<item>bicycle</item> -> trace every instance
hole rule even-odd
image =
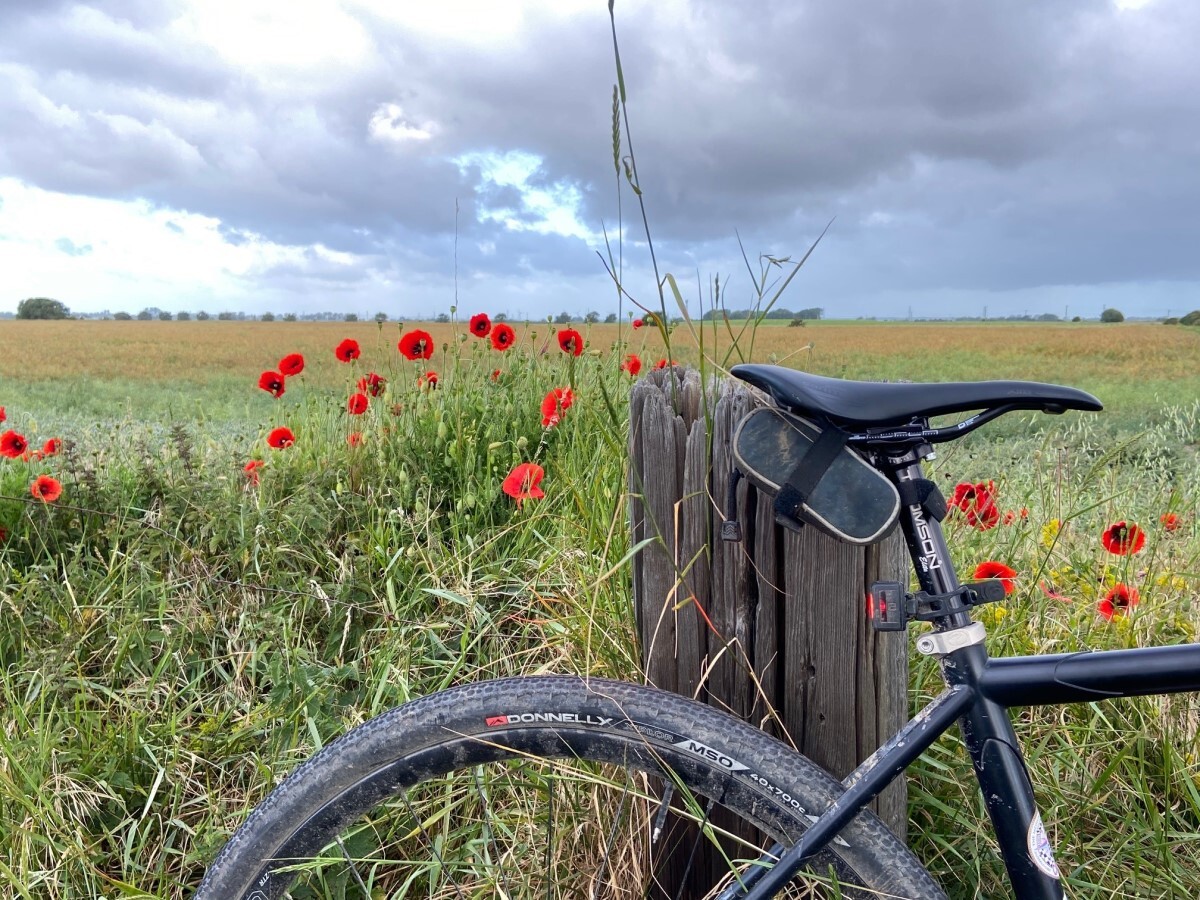
[[[899,517],[920,590],[910,594],[897,582],[872,586],[870,610],[875,628],[901,631],[916,619],[933,626],[916,640],[917,651],[938,658],[947,688],[841,783],[778,740],[701,703],[641,685],[585,677],[529,676],[456,687],[398,707],[352,730],[299,767],[257,807],[212,863],[196,897],[262,900],[290,896],[439,897],[593,897],[660,896],[666,868],[679,896],[753,900],[774,896],[939,898],[946,894],[904,844],[864,807],[957,721],[974,768],[1013,890],[1021,899],[1060,900],[1064,895],[1054,854],[1038,811],[1008,708],[1200,690],[1200,644],[990,659],[973,608],[1004,596],[1000,581],[960,584],[940,526],[946,503],[921,470],[937,443],[953,440],[1010,411],[1102,410],[1098,399],[1075,388],[1026,382],[910,384],[850,382],[770,366],[741,365],[731,372],[770,395],[779,407],[816,423],[890,481],[901,498]],[[701,873],[690,864],[699,843],[717,846],[722,864]],[[803,504],[807,494],[783,489],[775,500],[777,513]],[[955,425],[931,427],[934,416],[974,413]]]

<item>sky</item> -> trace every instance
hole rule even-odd
[[[826,318],[1055,315],[1094,317],[1113,306],[1129,317],[1180,315],[1200,306],[1200,5],[1190,0],[1014,0],[1000,4],[942,0],[615,0],[615,19],[627,100],[619,157],[636,164],[641,203],[614,165],[613,102],[616,69],[607,1],[594,0],[0,0],[0,312],[14,312],[22,297],[53,296],[74,311],[382,312],[399,319],[484,311],[523,318],[658,307],[658,282],[671,272],[693,315],[719,302],[742,310],[781,277],[821,239],[777,303],[789,309],[823,308]]]

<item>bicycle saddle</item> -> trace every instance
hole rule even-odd
[[[835,422],[866,426],[901,425],[918,418],[1001,407],[1037,410],[1049,413],[1061,413],[1068,410],[1100,411],[1103,407],[1099,400],[1087,392],[1070,387],[1023,381],[1003,381],[911,383],[863,382],[819,376],[775,365],[745,364],[732,367],[731,374],[766,392],[779,404],[798,413],[816,413]]]

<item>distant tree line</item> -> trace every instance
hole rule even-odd
[[[769,320],[818,320],[823,317],[824,308],[807,308],[796,311],[780,307],[773,307],[764,314],[761,309],[711,310],[706,311],[702,318],[709,321],[727,317],[731,319],[754,319],[763,318]]]

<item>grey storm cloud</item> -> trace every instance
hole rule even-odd
[[[623,6],[617,0],[617,21],[631,116],[631,137],[655,239],[666,255],[698,269],[738,259],[734,229],[750,249],[781,246],[798,256],[829,221],[834,224],[814,259],[815,283],[832,296],[885,288],[1009,290],[1045,285],[1200,279],[1196,209],[1200,203],[1200,104],[1193,47],[1200,32],[1200,7],[1186,0],[1154,0],[1137,11],[1094,0],[1027,0],[1003,4],[878,0],[849,4],[771,0]],[[252,232],[285,243],[324,245],[366,257],[365,278],[408,271],[446,275],[448,242],[457,229],[463,264],[493,274],[534,271],[590,277],[603,269],[585,240],[510,229],[480,213],[504,208],[528,228],[537,219],[517,188],[489,182],[480,166],[455,163],[467,154],[521,150],[542,159],[528,187],[574,187],[588,228],[615,227],[617,212],[611,125],[614,64],[605,2],[583,17],[529,17],[511,43],[487,48],[436,42],[360,12],[373,46],[369,59],[332,67],[321,80],[273,81],[233,69],[210,48],[170,27],[182,8],[178,2],[50,3],[8,0],[0,9],[0,172],[48,189],[157,204],[217,217],[228,239]],[[263,273],[283,281],[344,279],[313,260]],[[427,128],[425,140],[390,140],[386,131]],[[631,228],[638,220],[627,192],[622,213]]]

